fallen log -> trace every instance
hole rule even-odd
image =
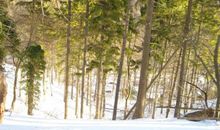
[[[192,121],[199,121],[203,120],[212,119],[214,118],[214,110],[210,108],[203,110],[201,110],[189,113],[185,115],[184,115],[183,119],[189,120]]]

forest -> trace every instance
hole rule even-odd
[[[207,119],[220,120],[220,49],[220,0],[0,0],[0,122],[4,124],[4,117],[7,122],[14,113],[29,116],[39,115],[43,102],[48,117],[58,119],[86,119],[129,120],[142,119],[169,118],[201,121]]]

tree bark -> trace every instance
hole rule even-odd
[[[15,110],[14,109],[16,99],[17,95],[16,91],[17,87],[17,85],[18,73],[20,66],[20,62],[19,60],[19,64],[15,65],[16,69],[15,67],[15,74],[14,81],[13,94],[13,99],[11,105],[11,111]]]
[[[73,100],[74,96],[73,97],[74,91],[74,73],[73,71],[71,75],[72,79],[71,90],[71,100]]]
[[[107,73],[104,72],[103,74],[102,83],[102,100],[101,107],[102,105],[101,110],[101,116],[104,117],[105,115],[105,108],[106,100],[105,91],[106,81]]]
[[[33,72],[30,72],[29,79],[31,80],[27,81],[30,83],[28,83],[29,85],[27,87],[27,95],[28,109],[27,114],[29,115],[33,115],[34,103],[34,76]]]
[[[3,121],[5,108],[5,103],[7,92],[7,86],[5,76],[2,69],[3,69],[1,65],[0,76],[0,125]]]
[[[92,80],[93,82],[92,77],[89,78],[90,82],[89,89],[89,117],[91,120],[92,114]],[[90,76],[90,74],[88,75]]]
[[[75,115],[77,119],[78,117],[78,109],[79,95],[79,89],[80,91],[79,86],[80,88],[79,83],[79,76],[77,76],[76,83],[76,93],[75,106]],[[77,72],[78,72],[78,71],[77,70]]]
[[[85,78],[86,68],[85,70],[86,62],[86,55],[87,51],[88,37],[88,26],[89,10],[89,0],[86,0],[86,10],[85,19],[85,23],[84,36],[85,34],[84,39],[84,44],[83,55],[83,59],[82,74],[82,81],[81,96],[81,107],[80,114],[80,118],[83,118],[84,102],[84,90],[85,84],[84,86]]]
[[[171,107],[173,95],[176,84],[177,79],[179,70],[180,61],[181,55],[181,50],[180,52],[179,57],[177,61],[177,64],[175,72],[173,81],[171,91],[169,94],[168,101],[168,108],[167,108],[166,113],[166,117],[167,119],[170,111],[170,108],[169,107]]]
[[[189,0],[188,2],[188,6],[185,22],[185,24],[183,32],[183,36],[182,51],[181,61],[180,70],[180,74],[178,84],[177,91],[176,108],[174,113],[174,117],[180,118],[180,111],[179,107],[180,109],[182,102],[182,95],[184,84],[185,67],[185,59],[187,47],[187,36],[190,30],[191,19],[192,7],[192,0]]]
[[[127,86],[124,87],[126,87],[125,90],[125,102],[124,115],[124,119],[126,117],[128,110],[128,101],[130,97],[131,93],[131,79],[130,66],[130,62],[131,58],[129,55],[127,58]],[[129,46],[130,48],[130,43]]]
[[[68,93],[69,77],[69,61],[70,47],[71,31],[71,2],[72,4],[71,0],[68,0],[68,16],[67,31],[67,35],[66,50],[65,68],[65,83],[64,98],[64,119],[67,119],[68,113]]]
[[[127,41],[127,32],[129,27],[130,13],[130,0],[128,0],[127,3],[126,15],[125,17],[126,17],[124,29],[123,34],[123,41],[121,51],[119,66],[118,70],[118,74],[116,87],[115,96],[114,106],[112,120],[116,120],[117,114],[118,101],[120,88],[121,79],[123,67],[124,58],[125,52]]]
[[[155,118],[156,108],[156,106],[158,97],[157,93],[158,95],[158,89],[160,84],[160,80],[161,76],[160,76],[159,80],[156,85],[156,87],[154,93],[153,107],[152,118],[153,120]]]
[[[102,66],[102,62],[100,59],[100,64],[97,71],[97,85],[96,100],[96,106],[95,119],[100,119],[101,117],[101,109],[102,105],[101,107],[102,101],[102,75],[103,71],[102,68],[103,70]]]
[[[145,29],[145,33],[143,45],[142,59],[140,75],[139,86],[137,99],[136,104],[136,108],[133,117],[133,119],[138,118],[143,118],[144,116],[145,102],[146,94],[146,90],[148,74],[149,61],[150,47],[151,33],[152,23],[152,19],[154,4],[154,0],[148,0],[147,17]]]
[[[220,76],[219,65],[218,60],[219,56],[218,56],[220,44],[220,36],[219,34],[215,48],[214,55],[214,60],[215,74],[216,79],[217,93],[217,98],[215,112],[216,110],[215,115],[215,117],[218,118],[219,116],[218,111],[220,107]]]

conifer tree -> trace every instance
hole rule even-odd
[[[40,90],[40,81],[44,72],[45,68],[44,54],[44,50],[42,50],[41,46],[36,44],[37,43],[31,43],[31,45],[26,49],[24,58],[22,66],[22,71],[23,83],[25,83],[25,88],[27,96],[27,100],[28,110],[27,114],[29,115],[33,115],[33,109],[36,108],[37,102],[39,100]]]

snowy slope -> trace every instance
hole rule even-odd
[[[34,117],[22,116],[15,115],[13,116],[6,116],[6,118],[3,124],[4,125],[0,125],[0,130],[149,130],[202,130],[220,130],[220,124],[219,124],[215,121],[209,121],[193,122],[184,120],[168,119],[163,119],[149,120],[145,119],[141,120],[119,121],[94,120],[65,120],[67,121],[61,120],[56,120],[46,119]]]

